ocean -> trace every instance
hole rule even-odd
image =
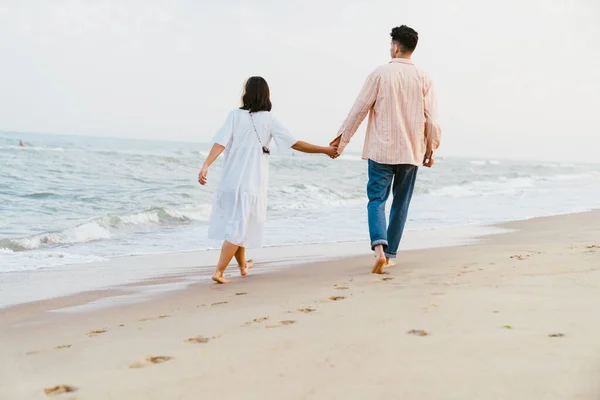
[[[46,269],[132,256],[219,248],[220,244],[207,240],[207,231],[213,197],[220,177],[220,161],[216,162],[210,173],[208,186],[202,188],[197,182],[197,173],[209,149],[209,144],[80,137],[39,134],[0,133],[0,273]],[[450,227],[480,225],[589,210],[600,206],[600,165],[557,162],[513,161],[447,157],[438,159],[433,169],[420,169],[407,230],[430,230]],[[267,246],[280,246],[296,244],[368,241],[365,187],[367,180],[367,166],[358,154],[346,154],[334,162],[324,156],[308,156],[297,153],[273,153],[271,160],[268,219],[265,236]],[[23,140],[26,147],[18,147],[19,140]]]

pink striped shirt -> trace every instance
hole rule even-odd
[[[376,69],[367,79],[354,105],[338,133],[342,137],[338,153],[342,152],[369,112],[369,118],[362,158],[371,160],[384,164],[403,164],[422,165],[426,149],[436,150],[440,145],[441,129],[438,122],[436,100],[431,79],[408,59],[394,58],[391,62]]]

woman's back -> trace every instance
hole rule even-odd
[[[263,146],[269,147],[272,138],[274,138],[277,146],[281,148],[289,148],[297,142],[291,135],[288,130],[277,121],[269,111],[256,112],[251,114],[245,110],[236,109],[231,111],[224,124],[215,137],[214,142],[226,148],[220,191],[241,191],[258,195],[265,193],[268,179],[268,157],[262,150]]]

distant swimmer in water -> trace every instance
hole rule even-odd
[[[24,144],[22,140],[19,141],[19,146],[22,147],[24,147]]]

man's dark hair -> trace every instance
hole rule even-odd
[[[405,52],[413,52],[417,46],[418,40],[418,33],[413,29],[405,25],[403,25],[398,27],[394,27],[391,32],[390,35],[393,41],[400,45],[404,53]]]
[[[253,76],[248,79],[245,85],[244,93],[242,97],[242,106],[239,108],[250,112],[271,111],[272,107],[270,99],[270,92],[269,87],[265,79],[259,76]]]

